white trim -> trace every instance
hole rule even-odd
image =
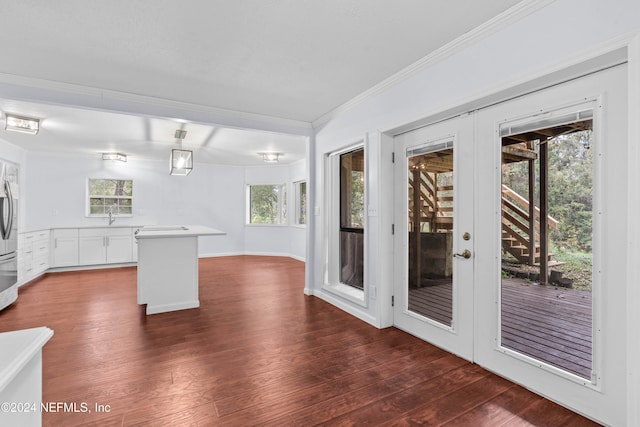
[[[488,36],[554,2],[556,0],[524,0],[509,9],[445,45],[367,90],[341,105],[318,118],[312,122],[313,128],[318,129],[337,116],[355,107],[366,100],[403,81],[420,72],[436,63],[445,59]]]
[[[199,254],[198,259],[207,258],[229,257],[234,256],[257,256],[280,257],[286,257],[291,258],[298,261],[306,262],[305,258],[295,255],[286,253],[264,252],[257,252],[248,251],[244,252],[217,253]]]
[[[199,300],[192,301],[177,303],[169,304],[151,305],[147,304],[146,310],[146,314],[148,315],[167,312],[174,311],[196,308],[200,306]]]
[[[390,134],[377,132],[376,137],[378,144],[378,169],[379,173],[378,196],[378,228],[377,263],[375,271],[377,278],[376,294],[377,302],[378,322],[377,327],[382,328],[393,326],[394,322],[394,312],[391,302],[394,291],[394,270],[395,266],[394,253],[395,237],[392,233],[392,227],[395,221],[394,216],[395,192],[394,185],[395,181],[394,172],[395,165],[392,161],[394,150],[394,139]]]
[[[309,295],[313,295],[359,319],[377,328],[377,319],[356,307],[353,306],[347,303],[341,298],[336,297],[333,293],[326,292],[323,290],[313,290]]]
[[[626,340],[627,344],[627,425],[640,425],[640,371],[640,288],[638,284],[640,273],[640,226],[637,221],[637,214],[640,209],[640,194],[637,187],[640,182],[640,171],[638,167],[640,161],[640,32],[628,44],[628,135],[628,210],[627,215],[628,221],[627,226],[629,238],[626,252],[627,258],[627,336]]]
[[[306,242],[305,253],[306,259],[310,260],[305,266],[305,284],[304,295],[313,295],[313,289],[314,277],[317,263],[315,246],[316,240],[317,221],[316,220],[315,211],[321,211],[316,206],[316,188],[314,187],[316,183],[316,143],[315,134],[307,138],[306,145],[306,159],[307,201],[307,207]]]

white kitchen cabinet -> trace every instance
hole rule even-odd
[[[79,229],[54,229],[52,233],[53,247],[51,260],[52,262],[52,267],[59,267],[74,266],[78,265],[79,259],[79,248],[78,243]]]
[[[30,232],[20,233],[18,237],[19,245],[19,250],[18,269],[19,275],[18,280],[22,282],[27,281],[37,276],[45,271],[49,268],[49,257],[50,229]]]
[[[117,263],[124,263],[132,261],[132,241],[131,228],[125,227],[119,227],[117,228],[92,228],[80,229],[78,237],[79,251],[79,265],[91,265]]]

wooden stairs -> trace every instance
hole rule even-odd
[[[540,211],[538,207],[533,208],[534,217],[531,217],[531,211],[529,201],[514,191],[506,185],[502,185],[502,247],[504,252],[512,255],[520,264],[535,265],[539,265],[541,260],[540,247]],[[547,219],[549,229],[556,229],[559,222],[550,216]],[[548,254],[549,265],[555,264],[552,259],[553,254]]]
[[[540,211],[538,207],[530,208],[528,200],[507,186],[502,184],[502,248],[504,252],[510,254],[521,264],[534,265],[540,265]],[[439,184],[438,173],[429,172],[414,169],[409,175],[409,219],[412,230],[418,229],[422,232],[445,232],[453,229],[453,186]],[[558,221],[549,216],[547,219],[550,230],[558,227]],[[557,264],[552,261],[553,255],[549,253],[549,265]],[[529,214],[533,211],[533,217]]]

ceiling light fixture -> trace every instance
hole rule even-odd
[[[39,129],[39,119],[37,119],[9,114],[7,112],[6,117],[5,126],[5,130],[26,133],[34,135],[38,133]]]
[[[184,176],[188,175],[193,170],[193,152],[190,150],[182,150],[182,142],[188,131],[179,129],[175,131],[174,137],[179,140],[180,148],[178,149],[172,149],[170,160],[170,175]]]
[[[282,154],[283,153],[279,153],[269,152],[270,153],[265,152],[263,153],[257,153],[262,156],[263,161],[267,163],[277,163],[279,162],[279,158]]]
[[[102,159],[105,160],[115,160],[123,162],[127,162],[127,156],[126,154],[118,153],[102,153]]]

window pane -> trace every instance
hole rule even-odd
[[[591,119],[543,129],[532,129],[523,134],[502,137],[503,153],[502,178],[502,272],[501,345],[589,380],[592,376],[593,358],[592,238],[593,234],[593,124]]]
[[[301,182],[298,186],[298,192],[299,196],[298,203],[298,224],[306,224],[306,182]]]
[[[261,224],[277,224],[279,216],[279,186],[273,185],[252,185],[250,188],[250,223]]]
[[[341,155],[340,161],[341,167],[340,185],[341,197],[341,227],[352,228],[363,228],[364,220],[364,150],[362,149],[353,152]]]
[[[363,290],[364,234],[364,148],[340,156],[340,282]]]
[[[88,185],[89,193],[89,215],[107,216],[110,212],[117,215],[122,214],[131,215],[132,211],[132,180],[98,179],[89,179]],[[124,206],[129,208],[125,210],[118,208]],[[99,210],[97,206],[101,207]]]
[[[104,206],[91,206],[90,211],[91,214],[105,214]]]

